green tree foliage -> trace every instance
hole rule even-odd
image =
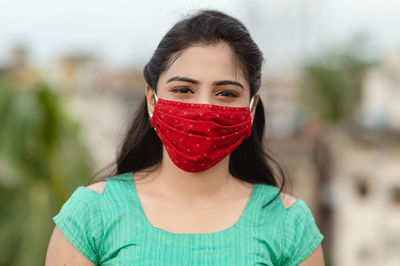
[[[77,186],[86,185],[89,177],[92,173],[91,166],[92,160],[79,138],[79,124],[65,114],[62,99],[44,83],[39,83],[32,88],[22,89],[13,87],[13,83],[2,80],[0,84],[0,265],[15,266],[44,265],[45,255],[52,230],[54,226],[52,219]]]
[[[307,112],[311,115],[317,117],[327,125],[331,125],[348,122],[352,120],[357,107],[360,101],[362,80],[366,67],[370,64],[365,56],[365,49],[363,45],[364,38],[356,38],[343,48],[334,49],[323,54],[313,59],[305,66],[302,81],[302,101]]]

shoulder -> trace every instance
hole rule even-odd
[[[311,211],[306,202],[299,198],[291,205],[295,206],[290,207],[285,211],[285,215],[283,236],[283,240],[285,248],[285,252],[284,252],[287,262],[285,265],[298,265],[311,255],[321,243],[324,237],[321,233],[317,225],[312,212]],[[314,253],[318,255],[312,257],[307,261],[314,261],[316,257],[320,257],[319,249]],[[286,196],[286,201],[292,200]],[[310,264],[312,265],[318,265],[320,264]],[[305,265],[311,265],[309,264],[302,264]]]
[[[104,232],[105,222],[100,201],[101,197],[97,191],[90,191],[94,188],[99,189],[99,184],[94,184],[87,187],[81,186],[77,188],[62,206],[60,210],[53,219],[56,225],[54,232],[56,239],[54,245],[59,247],[64,250],[65,248],[65,254],[59,258],[71,262],[74,265],[97,265],[97,252]],[[75,249],[74,250],[70,244],[67,248],[67,241],[72,244]],[[79,259],[77,249],[81,255]]]
[[[279,252],[278,256],[280,261],[275,264],[290,265],[297,265],[304,261],[321,243],[323,236],[318,229],[311,211],[305,201],[300,198],[290,195],[287,191],[282,192],[279,187],[264,184],[259,188],[262,188],[259,199],[263,207],[256,210],[263,210],[260,216],[262,220],[261,224],[265,234],[263,235],[268,235],[269,239],[275,239],[276,248]],[[308,259],[307,262],[314,261],[315,256],[320,256],[320,249],[318,249],[313,256]],[[268,208],[264,208],[265,201],[274,198]]]
[[[102,181],[98,182],[91,184],[85,187],[87,188],[98,193],[99,194],[103,194],[103,192],[107,183],[107,181]]]

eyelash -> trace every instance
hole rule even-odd
[[[185,94],[187,93],[181,91],[187,90],[185,91],[190,90],[192,94],[193,92],[190,88],[186,87],[178,87],[171,90],[171,91],[175,93]],[[226,97],[230,97],[235,98],[239,96],[235,93],[231,91],[227,90],[223,90],[218,93],[223,93],[227,94],[225,93],[229,94],[224,96],[222,95],[220,96]]]
[[[189,89],[191,88],[186,87],[182,86],[184,87],[179,87],[175,88],[172,90],[171,91],[175,93],[185,94],[187,93],[183,93],[182,90],[183,89],[189,90],[193,93],[194,92]]]

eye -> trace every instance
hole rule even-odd
[[[232,91],[224,90],[226,91],[221,91],[216,94],[224,97],[230,97],[234,98],[239,96],[234,92]]]
[[[193,91],[188,87],[183,86],[181,87],[177,87],[171,90],[172,92],[176,93],[185,94],[189,93],[193,93]]]

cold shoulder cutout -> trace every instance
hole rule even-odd
[[[85,187],[100,194],[103,194],[103,192],[107,183],[107,181],[100,181],[102,182],[97,182],[89,185]]]
[[[281,201],[285,209],[287,209],[292,206],[292,205],[296,203],[297,199],[294,197],[288,194],[284,193],[280,193],[280,195]]]

